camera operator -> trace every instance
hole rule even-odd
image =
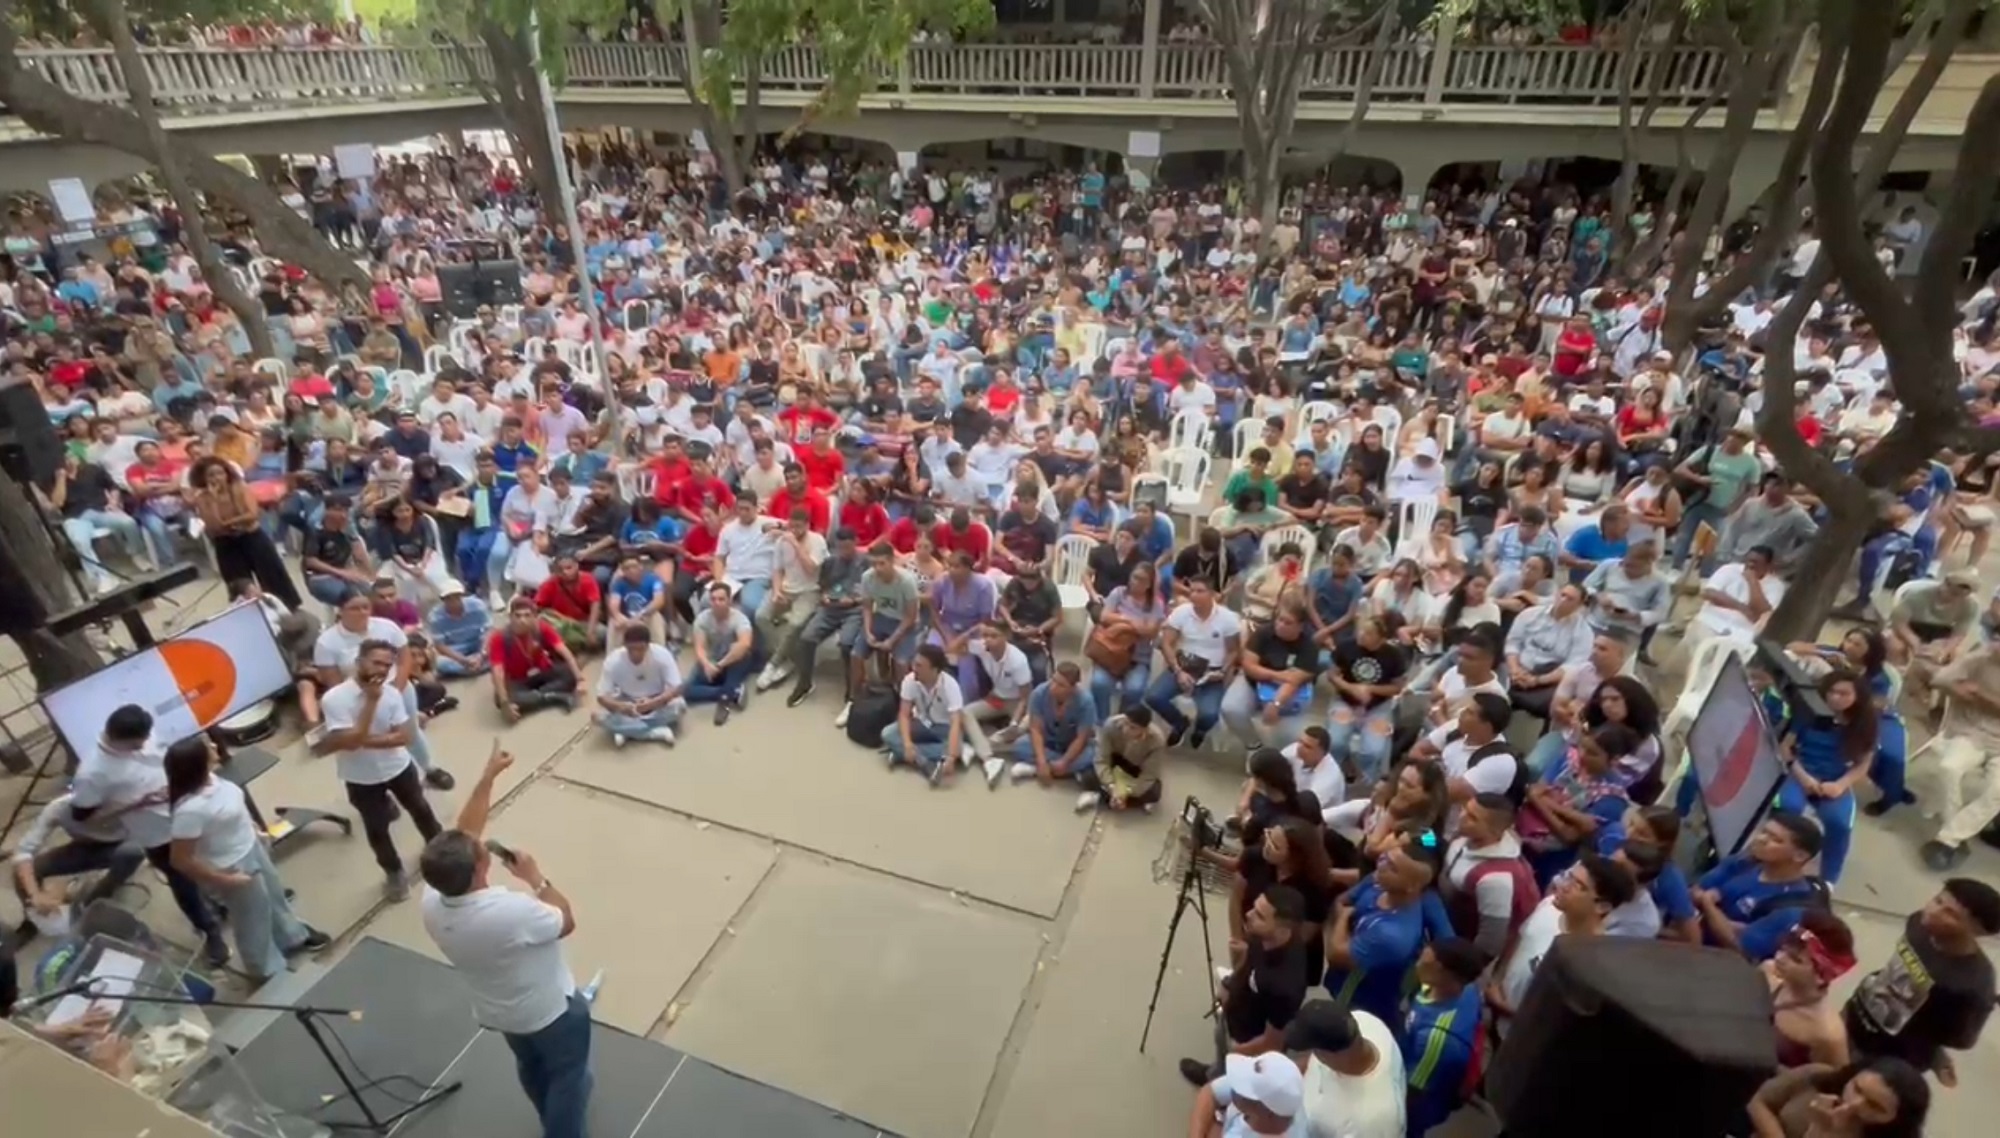
[[[1285,1031],[1303,1003],[1307,985],[1306,944],[1298,929],[1306,904],[1298,890],[1285,885],[1272,885],[1249,907],[1242,920],[1243,940],[1231,942],[1232,971],[1222,984],[1221,1011],[1216,1020],[1217,1057],[1213,1064],[1194,1058],[1182,1058],[1179,1071],[1193,1086],[1202,1087],[1223,1074],[1225,1059],[1231,1055],[1253,1056],[1276,1050],[1282,1045]]]
[[[514,761],[496,742],[482,775],[472,790],[453,828],[430,840],[421,857],[420,870],[427,887],[421,902],[425,930],[471,988],[478,1023],[502,1034],[516,1058],[522,1086],[543,1127],[544,1138],[583,1138],[592,1080],[589,1067],[592,1028],[588,1004],[578,991],[560,944],[577,926],[570,901],[545,877],[533,857],[523,851],[503,851],[503,865],[530,890],[526,894],[488,883],[495,852],[482,840],[496,780]]]

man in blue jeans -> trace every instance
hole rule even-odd
[[[541,1123],[544,1138],[583,1138],[593,1081],[589,1065],[592,1027],[587,1000],[578,990],[560,945],[577,927],[571,903],[542,872],[532,856],[516,849],[494,853],[482,839],[496,780],[514,761],[496,744],[454,827],[429,840],[421,857],[420,870],[427,887],[420,902],[425,930],[471,989],[476,1022],[501,1034],[515,1055],[520,1082]],[[495,856],[529,890],[525,893],[488,883]]]

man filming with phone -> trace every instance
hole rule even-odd
[[[578,989],[559,943],[576,929],[571,903],[544,875],[532,855],[483,839],[496,780],[514,761],[497,742],[454,827],[429,841],[419,865],[427,887],[420,902],[426,931],[471,988],[477,1022],[502,1034],[516,1058],[523,1089],[541,1121],[544,1138],[584,1138],[592,1079],[589,1066],[591,1027],[588,1003]],[[496,860],[527,889],[525,893],[488,882]]]

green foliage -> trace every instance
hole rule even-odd
[[[731,0],[718,28],[713,0],[657,0],[657,17],[664,26],[683,27],[683,17],[693,15],[700,82],[697,94],[726,121],[735,114],[738,93],[769,55],[794,44],[809,43],[818,49],[827,82],[812,108],[815,114],[850,112],[859,98],[896,71],[920,29],[957,35],[983,33],[995,24],[991,0]]]
[[[338,0],[125,0],[129,20],[162,30],[223,24],[335,18]],[[22,0],[14,6],[20,24],[27,34],[68,39],[85,25],[93,0]]]

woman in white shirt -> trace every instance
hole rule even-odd
[[[253,982],[261,984],[286,969],[286,956],[326,948],[331,938],[301,922],[291,910],[282,881],[249,810],[244,790],[213,772],[222,760],[204,736],[195,736],[170,746],[163,761],[171,810],[171,864],[217,896],[225,905],[240,961]]]

